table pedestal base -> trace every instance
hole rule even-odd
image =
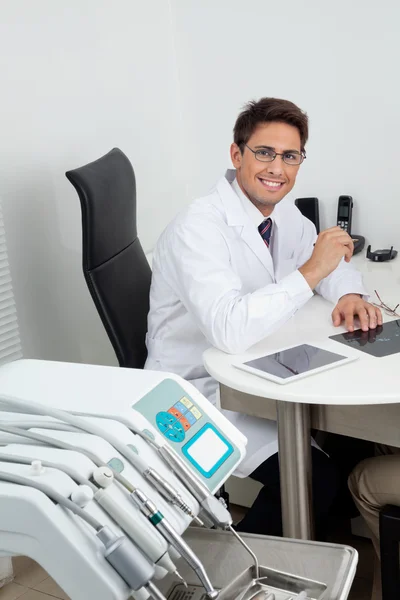
[[[312,477],[311,454],[310,413],[308,405],[283,401],[277,401],[278,436],[282,513],[283,533],[284,537],[308,540],[313,539],[314,531],[312,513]]]

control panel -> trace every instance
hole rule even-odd
[[[165,379],[131,407],[139,412],[152,424],[191,467],[197,474],[202,476],[210,489],[215,487],[240,460],[240,451],[208,414],[204,408],[199,406],[177,382],[171,379]]]

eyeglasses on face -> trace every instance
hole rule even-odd
[[[273,162],[277,156],[282,156],[283,161],[287,164],[292,166],[296,166],[301,164],[306,157],[305,152],[300,153],[296,151],[288,151],[283,153],[279,153],[275,152],[272,148],[267,148],[267,147],[254,150],[246,144],[244,144],[255,156],[256,159],[262,162]]]

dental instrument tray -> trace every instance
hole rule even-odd
[[[274,600],[294,600],[298,598],[302,600],[318,600],[322,599],[324,593],[327,588],[326,584],[306,578],[261,566],[258,579],[256,576],[254,565],[248,568],[229,584],[226,588],[222,590],[219,596],[219,600]]]
[[[218,600],[322,600],[327,588],[326,584],[284,572],[261,566],[258,579],[256,576],[255,567],[251,566],[239,575],[233,581],[220,591]],[[181,584],[172,585],[167,596],[168,600],[202,600],[205,591],[199,586],[191,586],[187,589]]]
[[[189,527],[184,534],[184,538],[190,546],[201,558],[214,586],[219,592],[218,600],[281,600],[347,600],[354,577],[358,558],[357,552],[352,548],[342,545],[303,540],[296,540],[241,533],[242,537],[259,559],[260,578],[269,577],[260,581],[260,586],[255,588],[255,570],[250,565],[248,553],[230,533],[218,530],[207,530],[196,527]],[[160,588],[168,600],[204,600],[204,590],[185,564],[179,563],[179,571],[190,586],[186,590],[172,573],[160,582]]]

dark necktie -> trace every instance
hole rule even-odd
[[[258,227],[259,232],[264,241],[265,245],[269,248],[270,240],[272,229],[272,222],[271,218],[268,218],[262,222]]]

